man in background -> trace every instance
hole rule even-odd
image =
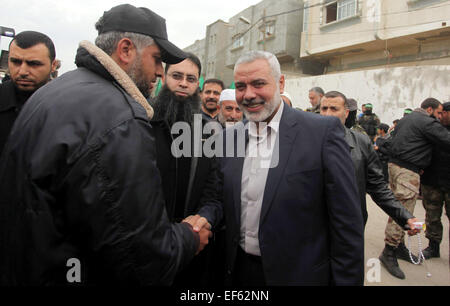
[[[438,119],[441,118],[443,108],[441,103],[437,100],[433,98],[427,98],[421,104],[420,108],[416,108],[412,113],[404,117],[399,121],[388,142],[390,155],[388,166],[390,187],[395,196],[410,213],[413,214],[420,187],[420,174],[430,165],[432,155],[433,145],[439,145],[443,150],[450,151],[450,131],[440,123]],[[404,279],[405,275],[398,265],[397,259],[398,255],[397,250],[400,244],[404,244],[404,230],[390,218],[389,219],[385,231],[385,247],[380,257],[381,261],[389,272],[397,278]]]
[[[320,112],[320,104],[321,100],[325,93],[323,89],[320,87],[314,87],[309,90],[309,94],[308,96],[312,107],[307,109],[308,112],[311,112],[319,114]]]
[[[20,33],[14,37],[9,46],[9,50],[8,67],[11,79],[0,84],[0,155],[15,121],[25,103],[34,92],[49,82],[51,78],[51,74],[56,71],[57,65],[55,48],[51,39],[46,35],[42,33],[33,31],[26,31]]]
[[[438,144],[434,144],[431,162],[430,166],[425,169],[421,178],[421,189],[423,198],[422,202],[426,212],[425,220],[426,224],[426,236],[429,241],[429,246],[423,252],[425,259],[440,257],[440,244],[442,240],[443,230],[443,226],[441,220],[443,209],[445,207],[447,218],[450,218],[450,151],[444,149]],[[443,103],[443,109],[441,119],[441,124],[450,132],[450,102]]]
[[[201,106],[203,117],[209,121],[215,119],[216,119],[217,115],[219,111],[219,107],[218,104],[221,92],[225,88],[224,84],[221,80],[217,79],[208,79],[203,83],[203,88],[201,92],[201,98],[202,104]]]
[[[243,117],[243,113],[240,108],[236,101],[235,89],[226,89],[221,92],[219,103],[219,112],[217,118],[219,122],[224,128],[228,125],[232,125],[237,122],[242,121]]]

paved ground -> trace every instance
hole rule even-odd
[[[369,216],[365,232],[365,255],[366,269],[365,286],[450,286],[449,247],[449,223],[444,211],[442,219],[444,227],[444,235],[440,250],[441,257],[427,260],[425,264],[415,265],[399,259],[399,265],[405,274],[407,279],[401,280],[391,276],[378,260],[379,257],[384,247],[384,231],[388,217],[368,196],[367,200],[368,214]],[[418,199],[416,206],[414,215],[421,221],[425,221],[425,212],[423,208],[422,201]],[[411,242],[413,253],[417,255],[418,244],[417,237],[413,236]],[[424,233],[421,233],[423,248],[428,247],[428,239],[425,238]],[[377,273],[377,266],[378,262],[381,267],[381,273]],[[431,277],[427,277],[427,271],[431,272]],[[408,243],[406,239],[405,243]]]

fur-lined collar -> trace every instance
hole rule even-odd
[[[120,67],[111,57],[102,50],[93,44],[88,41],[83,41],[78,45],[83,48],[101,64],[121,87],[135,100],[145,109],[148,117],[152,119],[154,113],[153,108],[149,104],[143,95],[139,90],[135,84],[127,74]]]

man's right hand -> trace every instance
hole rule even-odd
[[[212,237],[211,226],[207,220],[206,218],[202,217],[199,215],[197,215],[193,216],[189,216],[182,221],[188,223],[192,226],[194,231],[198,233],[200,238],[200,242],[199,247],[196,253],[196,255],[201,251],[202,251],[209,241],[209,238]]]

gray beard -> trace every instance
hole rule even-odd
[[[197,92],[193,95],[185,98],[181,98],[177,96],[164,85],[156,98],[151,103],[154,110],[154,115],[153,120],[158,121],[165,121],[170,127],[177,122],[187,122],[190,126],[193,122],[193,114],[200,114],[201,104],[201,99]]]

